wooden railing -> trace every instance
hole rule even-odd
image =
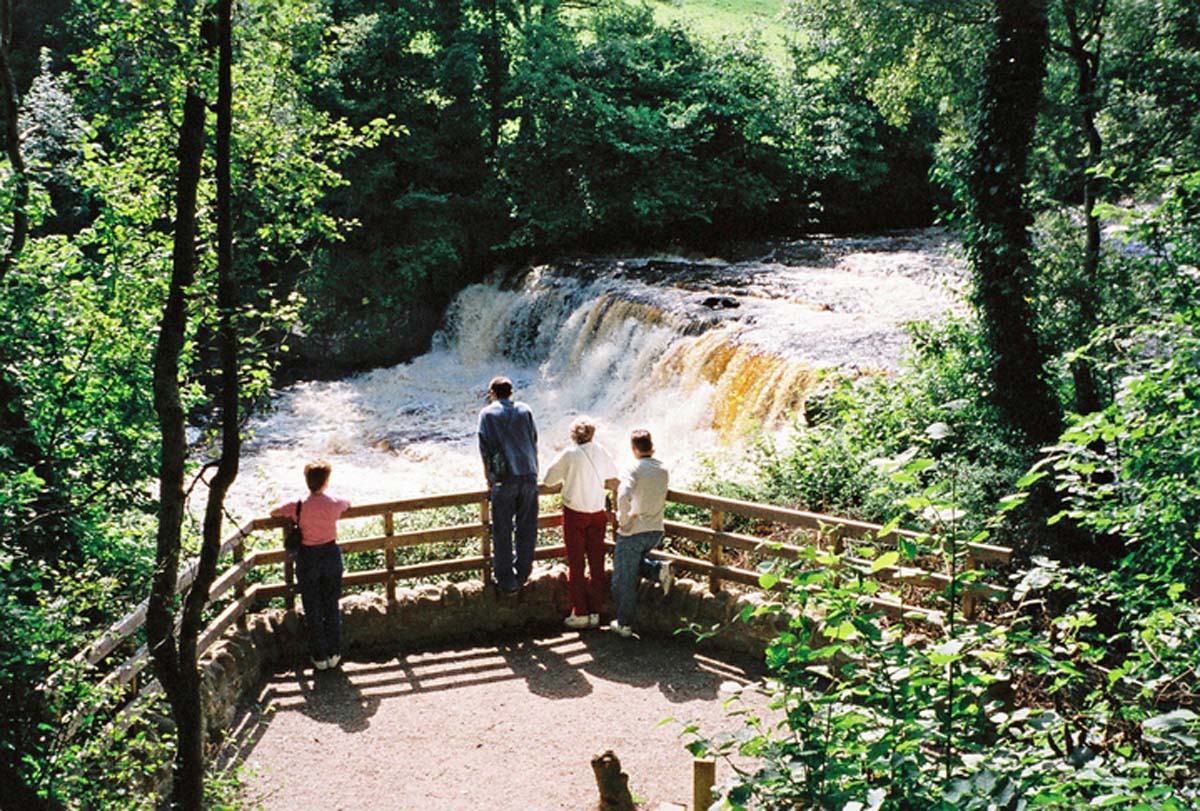
[[[877,568],[855,554],[861,541],[875,548],[895,546],[899,538],[917,539],[924,536],[903,529],[882,534],[883,527],[865,522],[685,491],[670,490],[669,502],[709,511],[708,527],[667,521],[666,536],[707,546],[707,560],[661,549],[651,553],[678,568],[707,578],[710,590],[717,591],[728,581],[758,588],[761,573],[748,565],[757,561],[794,560],[806,554],[803,545],[776,542],[753,535],[726,531],[731,515],[800,531],[806,540],[881,582],[914,590],[943,590],[952,583],[949,574],[911,566],[894,565]],[[383,584],[388,600],[395,601],[397,581],[479,570],[486,584],[490,578],[490,516],[487,490],[422,497],[353,507],[343,515],[343,521],[362,518],[382,518],[383,535],[340,541],[344,554],[383,551],[384,568],[346,572],[344,586]],[[245,622],[245,615],[265,599],[282,598],[288,609],[294,608],[295,586],[291,559],[282,548],[282,535],[289,524],[285,519],[261,518],[248,522],[222,542],[221,558],[230,557],[230,565],[211,585],[210,602],[232,598],[203,631],[198,645],[202,653],[232,624]],[[99,666],[124,644],[136,638],[145,621],[147,605],[145,601],[76,657],[76,663]],[[448,507],[477,506],[478,522],[407,531],[395,532],[395,515]],[[407,565],[396,565],[396,551],[402,548],[475,539],[480,554]],[[115,686],[134,685],[149,661],[145,644],[108,671],[101,684]],[[982,564],[1005,564],[1012,558],[1011,548],[966,542],[964,565],[970,569]],[[893,616],[918,615],[939,622],[941,612],[911,603],[896,594],[872,598],[877,606]],[[988,583],[964,585],[962,610],[969,616],[979,598],[1004,599],[1006,591]],[[249,584],[248,577],[257,567],[283,564],[283,582]],[[247,550],[247,540],[269,529],[282,532],[279,548]],[[565,546],[538,546],[534,557],[539,560],[565,557]],[[195,581],[196,563],[192,562],[179,575],[178,590],[181,594]],[[542,529],[560,526],[561,513],[539,514],[538,525]],[[742,556],[746,565],[731,565],[731,554]],[[551,495],[560,489],[541,487],[541,495]],[[788,586],[783,579],[776,588]]]

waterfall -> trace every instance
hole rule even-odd
[[[337,381],[299,383],[279,393],[270,412],[255,420],[241,478],[231,500],[235,507],[253,512],[302,491],[301,466],[311,458],[325,457],[335,465],[331,489],[361,503],[482,485],[474,434],[477,411],[486,403],[486,383],[498,373],[512,378],[519,398],[535,410],[543,466],[568,442],[567,427],[577,415],[587,413],[599,422],[598,439],[622,465],[631,459],[627,438],[633,427],[650,428],[659,453],[680,483],[695,475],[706,460],[721,467],[738,456],[755,430],[773,431],[801,420],[819,370],[833,368],[858,372],[894,368],[907,339],[899,326],[905,321],[933,316],[955,306],[945,281],[961,280],[961,270],[942,239],[873,238],[785,244],[763,259],[740,263],[670,259],[599,260],[533,268],[516,280],[499,279],[463,289],[448,309],[431,351],[411,362]]]

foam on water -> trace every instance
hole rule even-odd
[[[585,412],[599,421],[598,438],[622,465],[630,459],[626,437],[635,426],[649,428],[677,483],[687,481],[707,458],[722,466],[743,452],[747,427],[783,427],[803,404],[818,368],[886,369],[895,366],[906,340],[900,326],[904,321],[935,316],[954,305],[944,283],[960,273],[942,241],[928,238],[914,249],[911,236],[891,242],[876,238],[863,248],[848,240],[803,244],[803,262],[774,255],[759,262],[686,264],[660,278],[646,275],[644,260],[611,261],[586,268],[536,268],[513,290],[494,283],[469,286],[452,303],[432,351],[408,363],[336,381],[299,383],[279,392],[270,411],[253,420],[239,479],[229,497],[231,512],[243,519],[304,491],[300,470],[307,460],[324,457],[335,465],[331,489],[358,504],[482,486],[482,471],[475,442],[476,413],[486,402],[487,381],[499,373],[513,378],[519,398],[535,410],[543,466],[568,441],[567,428],[574,417]]]

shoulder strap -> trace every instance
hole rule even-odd
[[[590,455],[582,445],[580,450],[587,460],[597,478],[601,478],[596,466]],[[603,486],[603,479],[601,479],[601,483]]]
[[[296,515],[295,522],[298,526],[299,523],[303,501],[303,498],[297,501],[296,508]]]

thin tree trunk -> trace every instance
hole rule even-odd
[[[13,197],[13,221],[8,244],[0,249],[0,284],[4,280],[24,246],[28,225],[26,207],[29,191],[19,132],[19,108],[14,77],[11,68],[12,15],[11,0],[0,0],[0,92],[3,96],[5,151],[10,163],[15,187]],[[7,373],[7,363],[0,363],[0,428],[16,461],[32,468],[43,481],[42,494],[34,510],[37,515],[55,511],[49,501],[53,487],[54,471],[38,442],[25,408],[25,395],[19,382]],[[34,550],[38,554],[47,550]]]
[[[232,0],[217,0],[218,87],[216,157],[218,266],[217,271],[219,321],[218,339],[221,370],[222,454],[208,492],[197,575],[185,600],[178,638],[173,639],[173,601],[165,598],[173,593],[179,562],[183,508],[184,416],[179,395],[179,359],[186,323],[184,292],[195,276],[195,205],[203,147],[205,110],[193,87],[187,98],[180,141],[180,167],[173,275],[155,367],[155,398],[163,433],[162,515],[159,528],[158,566],[151,604],[156,625],[151,633],[156,664],[176,722],[178,739],[172,800],[176,808],[199,811],[203,806],[204,774],[204,717],[201,703],[198,640],[204,624],[203,613],[216,572],[220,548],[224,498],[237,475],[240,456],[238,367],[236,326],[237,288],[233,270],[231,164],[232,95],[231,66]]]
[[[9,243],[0,254],[0,282],[4,279],[17,255],[22,251],[28,230],[28,217],[26,209],[29,196],[29,184],[21,148],[18,117],[19,109],[15,82],[11,67],[12,14],[11,0],[0,0],[0,86],[2,90],[5,119],[5,147],[14,177],[13,212],[13,223]]]
[[[1097,0],[1084,32],[1074,0],[1064,0],[1063,6],[1070,42],[1065,49],[1075,65],[1077,82],[1077,95],[1086,144],[1082,182],[1085,241],[1084,260],[1079,302],[1081,319],[1081,339],[1085,340],[1097,324],[1099,316],[1101,245],[1100,222],[1095,210],[1102,183],[1095,173],[1101,159],[1103,144],[1097,121],[1099,114],[1098,82],[1103,31],[1102,25],[1106,10],[1106,0]],[[1088,360],[1081,358],[1071,364],[1075,393],[1075,410],[1082,415],[1101,410],[1103,404],[1092,366]]]
[[[184,805],[183,799],[194,794],[196,777],[186,769],[200,747],[196,717],[199,712],[193,678],[189,678],[180,647],[174,635],[176,590],[185,502],[184,482],[186,445],[183,407],[180,390],[180,358],[186,332],[186,290],[194,281],[196,270],[196,200],[204,148],[205,102],[194,86],[187,91],[177,153],[179,168],[176,186],[176,212],[171,279],[157,343],[154,366],[154,403],[159,419],[161,433],[159,519],[156,543],[156,566],[148,606],[146,628],[156,673],[170,704],[177,728],[178,739],[173,797],[178,807],[199,807]]]
[[[488,102],[489,123],[488,158],[494,160],[498,145],[504,114],[503,84],[506,73],[498,0],[486,0],[486,13],[488,20],[488,32],[484,49],[484,61]]]
[[[1046,356],[1036,336],[1032,310],[1026,298],[1031,270],[1029,229],[1032,219],[1024,198],[1029,153],[1041,97],[1047,38],[1047,22],[1044,0],[997,0],[996,39],[986,62],[969,188],[972,218],[967,242],[975,278],[975,297],[992,355],[992,397],[1003,420],[1033,444],[1046,444],[1057,438],[1061,425],[1060,409],[1045,375]]]

